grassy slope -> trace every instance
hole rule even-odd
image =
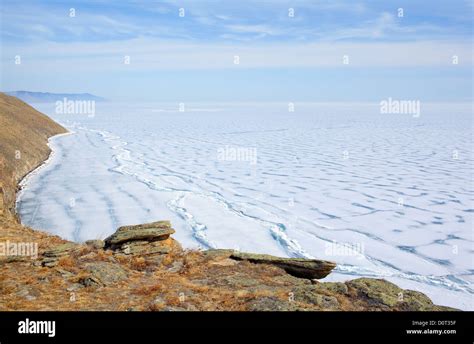
[[[30,171],[37,167],[48,157],[50,150],[46,144],[48,138],[54,135],[67,132],[64,128],[22,101],[16,98],[0,93],[0,136],[0,197],[0,213],[4,216],[9,216],[14,214],[15,197],[18,182]]]

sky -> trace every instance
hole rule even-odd
[[[0,56],[1,62],[0,91],[20,90],[63,93],[92,93],[112,100],[139,101],[379,101],[386,98],[413,99],[425,101],[472,101],[472,69],[473,61],[472,28],[474,0],[381,0],[368,1],[346,0],[248,0],[230,1],[226,0],[94,1],[30,1],[2,0],[0,6]]]

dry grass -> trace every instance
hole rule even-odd
[[[68,268],[74,267],[76,265],[76,261],[71,257],[67,256],[65,257],[61,257],[58,262],[58,265],[59,267]]]

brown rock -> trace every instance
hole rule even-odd
[[[103,240],[98,240],[98,239],[96,240],[89,240],[85,241],[85,244],[90,247],[96,249],[100,249],[104,248],[105,244]]]
[[[203,251],[203,255],[207,258],[216,259],[222,259],[229,258],[235,251],[231,249],[208,249],[210,250]]]
[[[44,252],[43,257],[41,264],[42,266],[51,267],[56,266],[58,263],[60,258],[68,256],[78,248],[78,245],[74,243],[67,243],[61,244],[56,246],[51,249]]]
[[[244,260],[258,264],[270,264],[284,269],[287,273],[296,277],[312,279],[320,279],[325,277],[336,267],[335,263],[328,261],[312,259],[296,258],[284,258],[272,256],[270,255],[245,253],[234,251],[230,256],[230,258],[238,260]]]
[[[114,249],[124,243],[134,241],[145,241],[150,242],[168,239],[170,235],[176,232],[171,227],[170,221],[157,221],[159,222],[130,226],[122,226],[112,235],[105,239],[105,247]]]

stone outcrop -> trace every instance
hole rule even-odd
[[[151,259],[159,259],[164,255],[169,254],[172,250],[181,251],[181,246],[173,239],[169,236],[175,232],[169,221],[158,221],[150,223],[137,225],[123,226],[119,228],[116,232],[104,240],[104,248],[113,250],[117,254],[136,256],[142,256]]]
[[[49,305],[45,309],[74,309],[74,302],[54,303],[62,299],[43,297],[51,292],[51,283],[62,286],[58,290],[64,290],[66,301],[72,296],[83,303],[82,309],[102,309],[117,310],[124,309],[173,311],[225,310],[256,311],[445,311],[453,308],[435,305],[426,295],[416,291],[402,289],[390,282],[380,279],[361,278],[345,282],[318,282],[335,267],[335,263],[313,259],[283,258],[261,254],[254,254],[222,249],[183,252],[179,244],[169,236],[173,231],[169,222],[160,221],[142,225],[121,227],[103,242],[99,240],[89,241],[84,245],[67,242],[52,246],[43,253],[42,266],[50,268],[45,269],[31,263],[32,275],[37,276],[38,284],[26,287],[17,281],[25,272],[12,275],[0,287],[15,292],[8,295],[9,304],[18,299],[29,304],[33,310],[41,299]],[[27,269],[29,262],[22,261],[3,264],[9,267],[17,263],[19,269]],[[95,300],[100,295],[100,304]]]
[[[404,311],[429,311],[450,310],[454,310],[453,308],[434,305],[432,301],[425,295],[423,293],[411,290],[404,290],[392,283],[382,279],[362,278],[357,279],[346,282],[347,287],[352,291],[354,297],[360,300],[366,300],[374,307],[381,310],[395,310],[393,309]]]
[[[59,262],[62,257],[67,257],[71,255],[71,253],[77,249],[77,244],[71,243],[64,243],[66,244],[61,244],[54,247],[48,250],[43,253],[42,266],[51,267],[56,266]]]
[[[289,274],[297,277],[311,279],[321,279],[327,276],[337,265],[333,262],[315,259],[293,258],[285,258],[262,254],[247,253],[231,250],[210,250],[206,253],[211,256],[221,256],[230,258],[236,260],[242,260],[257,264],[264,264],[273,265],[283,269]]]
[[[108,248],[115,249],[120,248],[128,243],[139,241],[146,242],[160,241],[163,240],[168,239],[171,234],[175,233],[174,229],[172,229],[169,221],[156,221],[158,222],[129,226],[125,226],[119,227],[115,233],[105,239],[105,247]]]
[[[97,249],[99,249],[104,248],[105,244],[103,240],[96,239],[94,240],[89,240],[85,241],[85,244],[90,247]]]

